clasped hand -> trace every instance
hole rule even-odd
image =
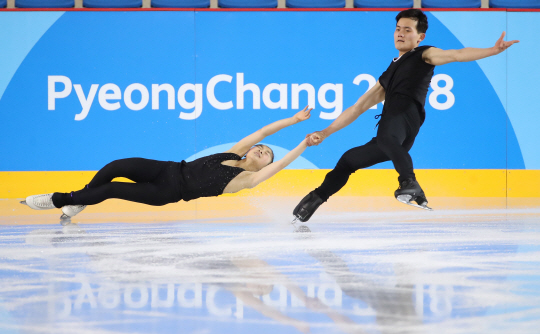
[[[322,131],[317,131],[306,135],[307,142],[307,146],[316,146],[320,144],[326,137]]]

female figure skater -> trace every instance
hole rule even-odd
[[[36,210],[62,208],[62,219],[70,218],[82,211],[88,205],[95,205],[111,197],[150,205],[159,206],[183,200],[187,201],[202,197],[218,196],[224,193],[234,193],[247,188],[251,188],[268,179],[287,166],[301,154],[307,146],[305,139],[282,159],[273,163],[274,153],[269,147],[256,143],[286,127],[308,119],[311,111],[307,106],[290,118],[280,120],[266,126],[238,142],[228,151],[200,158],[191,162],[158,161],[140,158],[132,158],[116,160],[104,166],[82,190],[65,193],[54,193],[30,196],[21,202]],[[136,183],[112,182],[116,177],[125,177]]]

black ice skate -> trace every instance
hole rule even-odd
[[[324,201],[313,191],[303,198],[293,211],[293,214],[295,218],[293,221],[293,225],[297,221],[304,222],[308,221],[317,209]]]
[[[413,206],[419,208],[427,210],[432,211],[433,209],[427,206],[428,203],[424,193],[417,181],[413,178],[409,178],[409,179],[402,181],[399,188],[395,192],[395,196],[397,200],[405,204]]]

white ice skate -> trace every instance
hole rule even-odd
[[[45,210],[52,209],[56,208],[53,203],[52,200],[52,193],[48,194],[45,194],[28,196],[25,200],[19,203],[24,204],[35,210]]]
[[[400,195],[396,196],[396,198],[398,201],[408,205],[426,210],[431,211],[433,211],[433,209],[427,206],[427,201],[424,202],[420,204],[417,204],[413,202],[411,202],[412,196],[407,194],[405,195]]]
[[[65,205],[67,206],[63,206],[62,209],[63,214],[61,215],[60,219],[68,219],[76,215],[86,208],[86,205]]]

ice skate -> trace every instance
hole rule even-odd
[[[48,194],[45,194],[28,196],[25,200],[19,203],[24,204],[35,210],[45,210],[52,209],[56,208],[53,203],[52,200],[52,193]]]
[[[65,219],[69,219],[74,216],[76,215],[86,208],[86,205],[67,205],[61,208],[63,213],[60,218],[60,219],[64,220]]]
[[[397,200],[405,204],[415,207],[427,210],[432,211],[433,209],[427,206],[428,202],[423,191],[417,181],[410,177],[409,179],[402,181],[400,185],[400,188],[395,191],[395,196]]]
[[[294,219],[293,224],[297,221],[304,222],[308,221],[317,209],[323,202],[321,198],[313,191],[303,198],[293,211],[293,215],[295,216],[295,221]]]

